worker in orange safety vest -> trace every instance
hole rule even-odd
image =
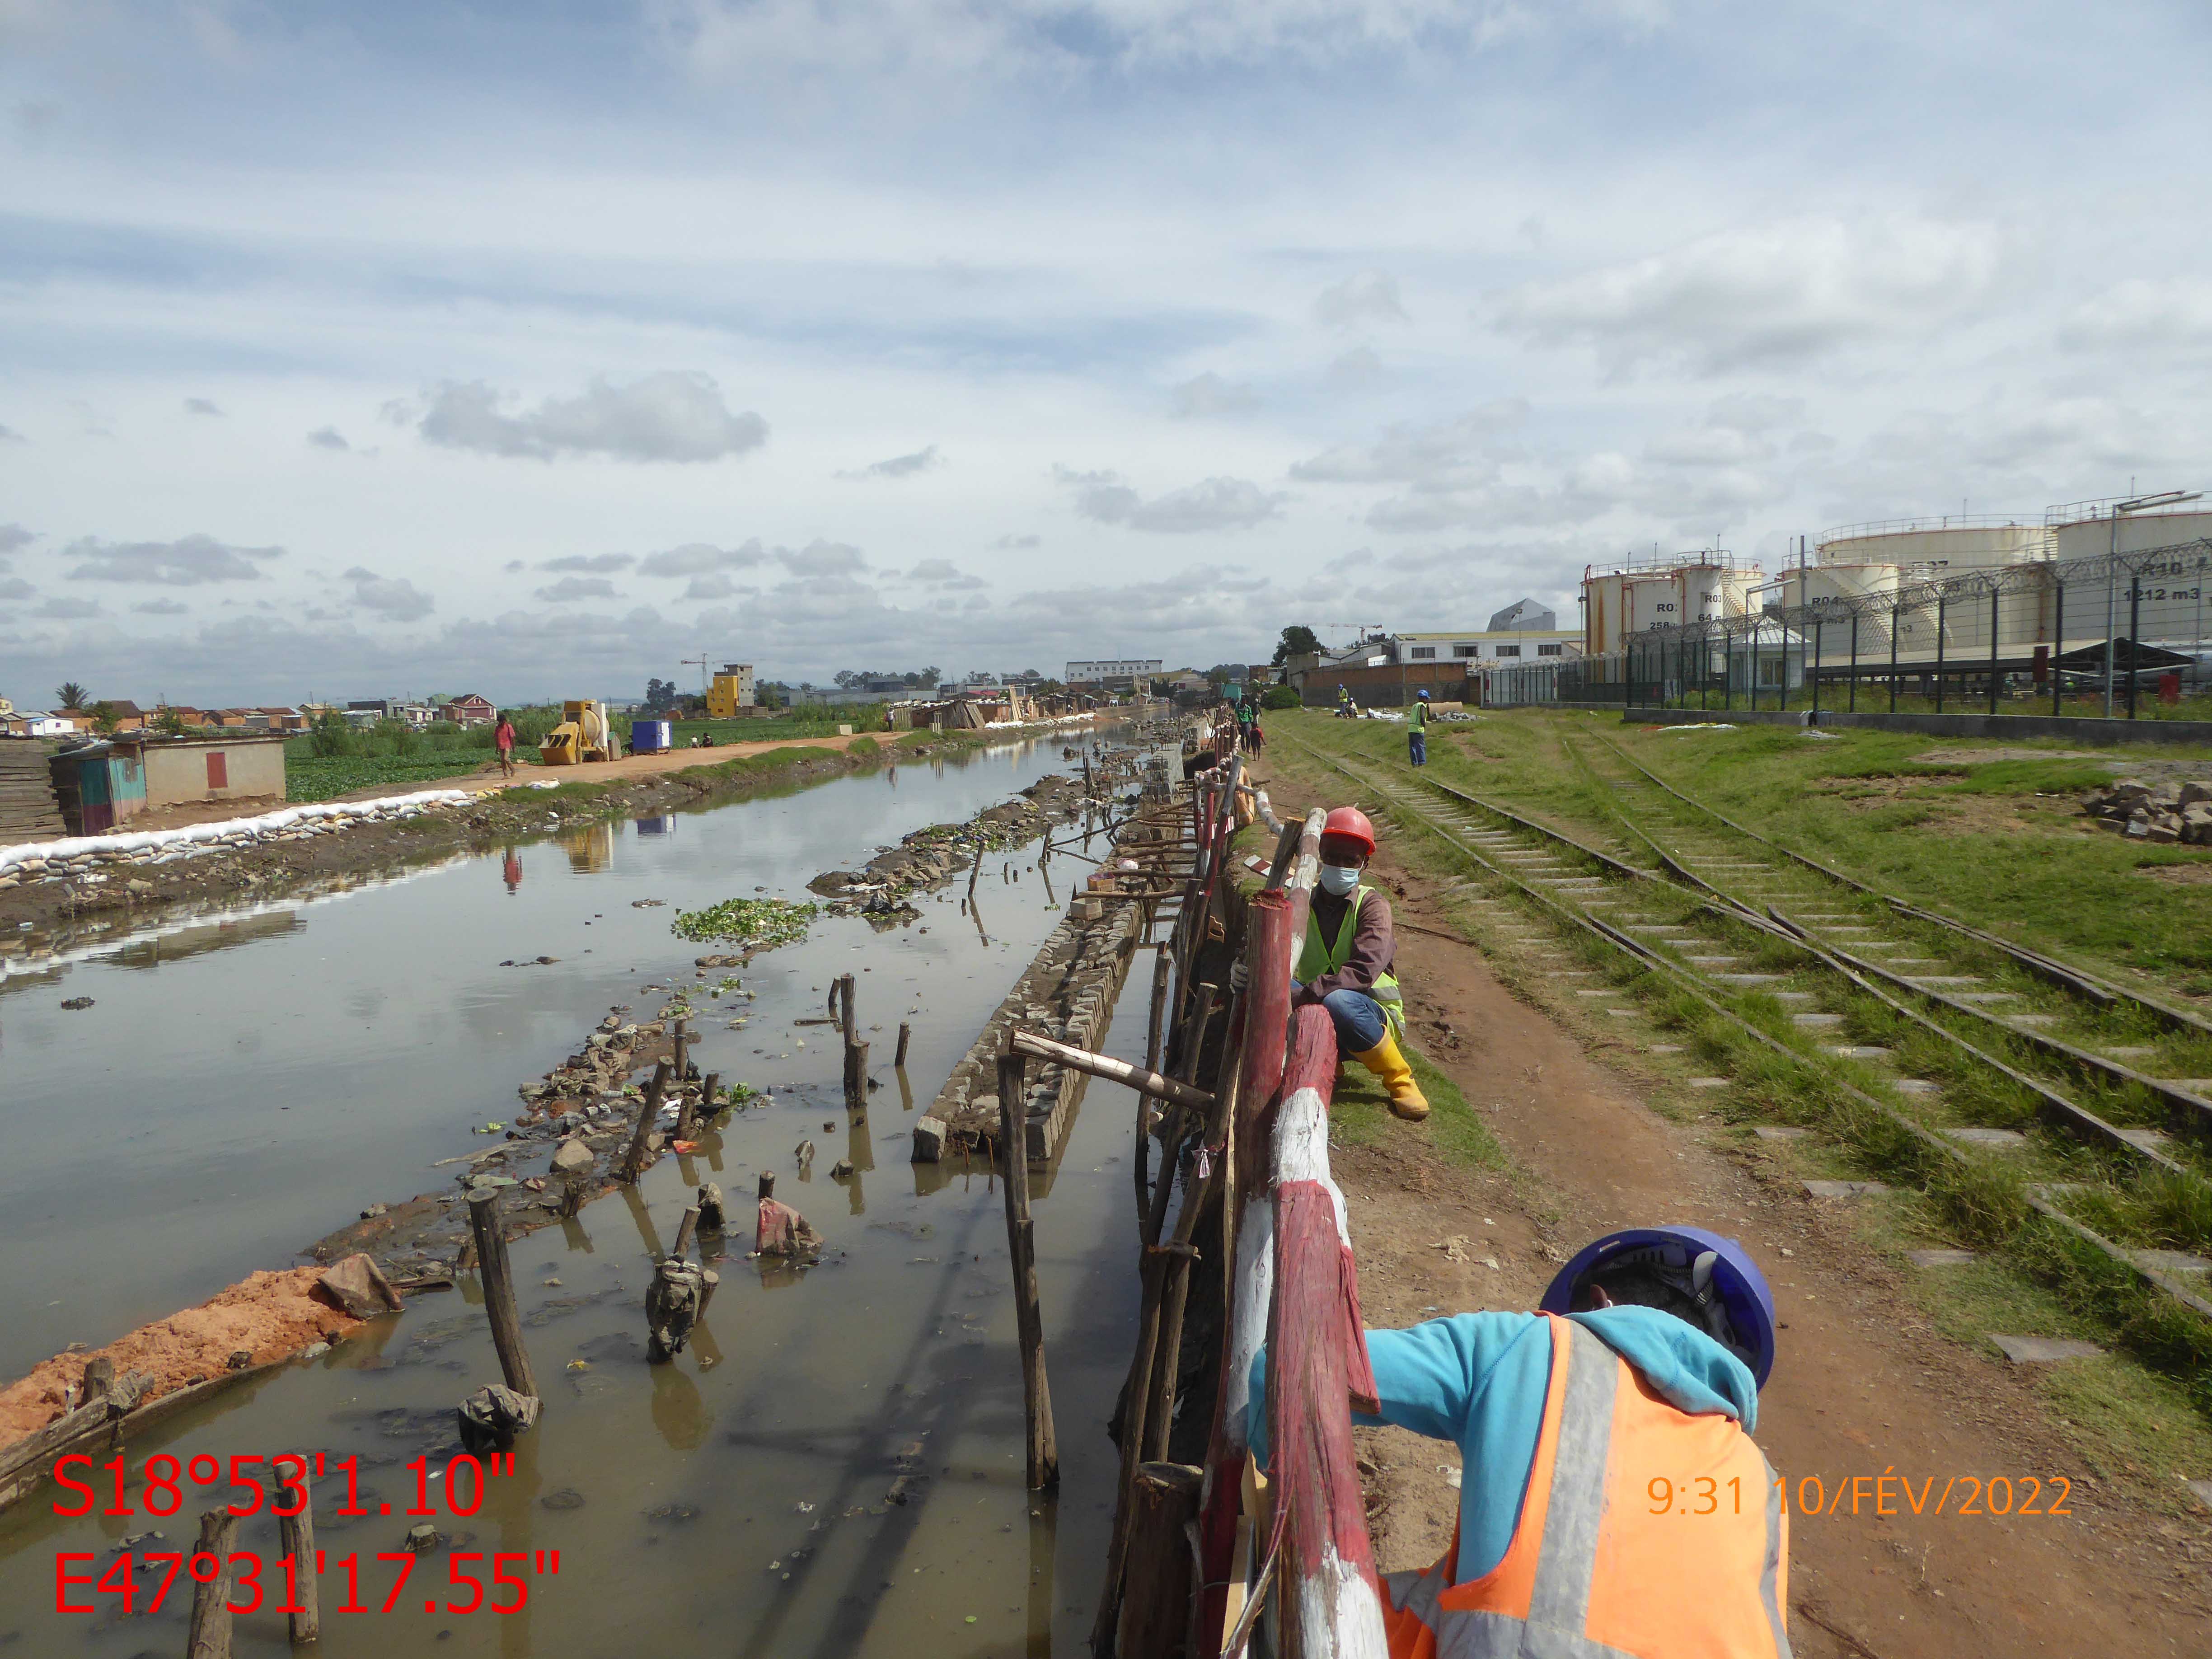
[[[1787,1525],[1777,1476],[1749,1436],[1774,1352],[1775,1306],[1763,1275],[1740,1243],[1695,1227],[1676,1226],[1619,1231],[1587,1246],[1555,1278],[1536,1313],[1475,1312],[1365,1335],[1381,1411],[1354,1421],[1389,1423],[1458,1443],[1462,1458],[1460,1518],[1451,1549],[1429,1570],[1388,1575],[1386,1620],[1391,1659],[1787,1659]],[[1248,1431],[1254,1456],[1267,1467],[1265,1351],[1253,1366]]]

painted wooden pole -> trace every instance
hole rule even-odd
[[[670,1065],[665,1061],[659,1063],[644,1091],[641,1113],[619,1171],[619,1179],[627,1183],[636,1182],[644,1167],[647,1139],[655,1125],[670,1074]]]
[[[289,1637],[294,1644],[315,1642],[320,1635],[316,1553],[313,1532],[311,1458],[304,1455],[293,1455],[299,1465],[296,1479],[299,1514],[279,1516],[281,1547],[292,1565],[292,1601],[299,1610],[289,1613]]]
[[[1057,1486],[1059,1476],[1056,1442],[1044,1352],[1029,1192],[1025,1100],[1027,1061],[1019,1053],[1009,1052],[999,1056],[998,1074],[1000,1109],[1000,1141],[1006,1165],[1004,1189],[1022,1364],[1026,1426],[1026,1473],[1028,1486],[1033,1491]]]
[[[533,1398],[540,1397],[527,1351],[524,1344],[507,1246],[499,1217],[500,1198],[498,1188],[479,1194],[472,1193],[468,1200],[470,1219],[478,1261],[478,1269],[489,1325],[506,1386],[518,1395]]]
[[[230,1561],[238,1528],[238,1518],[221,1509],[203,1513],[195,1556],[213,1556],[217,1567],[210,1580],[196,1580],[189,1620],[186,1659],[231,1659],[233,1617],[228,1601],[233,1579]]]

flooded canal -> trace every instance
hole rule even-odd
[[[1030,849],[1013,884],[987,858],[977,921],[962,915],[957,890],[890,934],[837,917],[743,972],[756,997],[742,1030],[708,1021],[694,1052],[700,1067],[775,1093],[686,1157],[511,1247],[546,1416],[471,1517],[436,1521],[445,1538],[385,1613],[415,1492],[408,1462],[451,1444],[453,1405],[499,1373],[474,1287],[411,1297],[407,1312],[323,1357],[207,1405],[130,1449],[190,1457],[308,1449],[357,1460],[364,1517],[341,1518],[342,1477],[318,1489],[325,1555],[358,1554],[361,1613],[343,1613],[343,1577],[325,1577],[323,1652],[617,1656],[696,1646],[744,1655],[1072,1652],[1085,1632],[1104,1547],[1114,1453],[1102,1430],[1126,1360],[1133,1304],[1128,1097],[1100,1085],[1083,1105],[1056,1170],[1036,1179],[1039,1265],[1065,1482],[1082,1503],[1042,1500],[1022,1488],[1021,1398],[1001,1199],[987,1171],[908,1164],[908,1127],[1057,917]],[[485,1146],[470,1127],[512,1118],[517,1085],[542,1074],[616,1004],[647,1018],[701,949],[670,936],[674,911],[740,895],[804,898],[803,883],[926,823],[963,818],[1066,763],[1049,738],[676,817],[607,826],[442,865],[381,886],[126,941],[0,992],[0,1097],[15,1155],[0,1172],[0,1350],[11,1376],[71,1340],[96,1345],[291,1254],[368,1203],[445,1187],[437,1163]],[[188,1596],[173,1591],[159,1613],[56,1613],[56,1559],[161,1528],[138,1549],[189,1548],[198,1511],[221,1499],[195,1490],[180,1516],[54,1516],[50,1492],[0,1521],[0,1648],[106,1656],[181,1652]],[[828,1241],[823,1264],[803,1273],[744,1261],[750,1229],[732,1233],[715,1303],[673,1364],[645,1364],[642,1291],[696,1182],[718,1180],[742,1214],[761,1169]],[[800,1026],[842,971],[857,974],[860,1021],[884,1059],[901,1019],[915,1028],[906,1091],[886,1063],[866,1121],[848,1127],[830,1028]],[[453,1551],[559,1551],[519,1613],[427,1612],[467,1598],[448,1583]],[[238,1620],[240,1654],[284,1651],[284,1617],[269,1610]],[[1139,973],[1107,1047],[1140,1054],[1146,984]],[[793,1148],[805,1138],[857,1169],[846,1182],[798,1170]],[[244,1521],[237,1547],[276,1555],[276,1523],[264,1514]]]

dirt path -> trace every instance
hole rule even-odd
[[[817,747],[842,751],[856,740],[857,734],[721,744],[711,748],[679,748],[664,752],[629,755],[613,761],[587,763],[570,767],[550,767],[518,763],[513,786],[539,782],[590,782],[617,781],[704,766],[779,749]],[[405,785],[380,784],[336,798],[342,800],[367,799],[432,789],[480,790],[501,787],[495,760],[479,763],[475,769],[447,778],[407,781]]]
[[[1791,1516],[1790,1636],[1797,1654],[1814,1659],[1948,1659],[1973,1653],[2212,1653],[2212,1616],[2203,1564],[2212,1528],[2147,1513],[2095,1480],[2051,1425],[2041,1401],[2004,1363],[1943,1339],[1905,1298],[1893,1270],[1856,1240],[1848,1218],[1825,1212],[1771,1162],[1709,1143],[1699,1128],[1668,1122],[1644,1105],[1633,1080],[1500,983],[1473,945],[1406,930],[1397,954],[1415,1042],[1482,1112],[1531,1181],[1469,1174],[1431,1152],[1417,1127],[1392,1122],[1383,1142],[1340,1154],[1367,1319],[1376,1326],[1412,1324],[1432,1310],[1532,1307],[1563,1255],[1608,1227],[1664,1219],[1702,1224],[1745,1239],[1770,1275],[1782,1317],[1781,1358],[1762,1398],[1758,1441],[1788,1480],[1862,1477],[1860,1515]],[[1457,1463],[1454,1447],[1391,1429],[1360,1432],[1384,1569],[1426,1565],[1448,1546],[1458,1497],[1438,1467]],[[1942,1486],[1953,1474],[2067,1476],[2074,1481],[2070,1518],[1875,1516],[1873,1480],[1888,1471]],[[1387,830],[1376,866],[1407,922],[1452,933],[1430,884],[1398,862]],[[1309,803],[1306,775],[1279,755],[1265,763],[1279,811]],[[1458,1233],[1474,1240],[1471,1262],[1454,1263],[1433,1245]]]

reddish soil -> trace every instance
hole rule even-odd
[[[65,1392],[79,1385],[88,1363],[102,1355],[111,1359],[118,1379],[135,1371],[152,1379],[141,1403],[234,1369],[231,1356],[243,1350],[256,1366],[289,1357],[318,1341],[337,1342],[363,1323],[311,1294],[325,1267],[312,1265],[280,1273],[258,1272],[200,1305],[143,1327],[100,1350],[63,1353],[43,1363],[22,1379],[0,1390],[0,1446],[33,1433],[64,1413]]]
[[[568,768],[517,763],[516,775],[507,787],[538,782],[603,782],[619,781],[714,764],[777,749],[812,747],[843,751],[856,738],[842,735],[722,744],[711,748],[679,748],[665,752],[630,755],[614,761],[587,763]],[[377,799],[397,793],[434,789],[480,790],[501,787],[495,759],[478,763],[474,769],[447,778],[411,781],[404,786],[381,785],[335,798],[343,800]]]
[[[1790,1640],[1808,1659],[1948,1659],[1968,1653],[2212,1653],[2206,1562],[2212,1561],[2212,1527],[2148,1513],[2081,1467],[2026,1380],[1999,1360],[1942,1338],[1905,1297],[1894,1272],[1856,1240],[1849,1219],[1816,1204],[1766,1159],[1710,1145],[1698,1127],[1667,1122],[1642,1103],[1636,1084],[1571,1031],[1502,986],[1475,947],[1455,940],[1427,882],[1398,864],[1387,834],[1376,868],[1401,894],[1399,963],[1417,1044],[1460,1085],[1532,1181],[1472,1174],[1431,1152],[1419,1127],[1392,1121],[1382,1142],[1340,1152],[1365,1313],[1376,1326],[1413,1323],[1431,1310],[1532,1307],[1564,1255],[1608,1227],[1655,1220],[1690,1221],[1746,1239],[1769,1272],[1783,1316],[1782,1356],[1762,1398],[1757,1439],[1786,1478],[1908,1476],[2062,1474],[2073,1479],[2072,1516],[2037,1520],[1858,1515],[1791,1516]],[[1392,1429],[1358,1433],[1383,1569],[1425,1566],[1448,1547],[1458,1498],[1439,1468],[1457,1463],[1455,1447]],[[1305,799],[1273,757],[1278,811]],[[1460,1263],[1432,1246],[1460,1234],[1472,1241]]]

